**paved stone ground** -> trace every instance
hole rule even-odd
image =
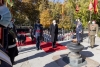
[[[57,55],[53,57],[53,60],[61,67],[71,67],[69,64],[69,59],[68,54],[64,54],[66,55]],[[84,58],[84,55],[83,57],[85,60],[83,64],[84,65],[80,67],[99,67],[100,67],[100,64],[97,62],[87,57],[88,58]],[[81,66],[77,66],[79,67]],[[75,67],[76,67],[76,66],[75,65]]]
[[[46,53],[42,50],[37,51],[35,45],[36,44],[32,44],[32,45],[20,47],[19,51],[19,55],[15,58],[15,65],[12,67],[65,67],[63,66],[59,66],[61,65],[57,64],[53,58],[54,56],[67,54],[71,51],[69,49],[57,51],[56,52]],[[88,37],[86,37],[83,42],[82,45],[84,45],[85,49],[84,47],[84,50],[80,53],[90,59],[95,61],[99,63],[100,63],[100,56],[99,58],[100,54],[100,38],[97,37],[96,40],[96,47],[92,49],[87,46],[90,46],[88,42]],[[57,43],[61,43],[61,44],[66,46],[66,48],[69,41],[60,41]]]

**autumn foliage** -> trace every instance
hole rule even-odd
[[[48,9],[43,11],[40,13],[40,23],[44,26],[42,27],[47,27],[45,28],[49,27],[49,26],[51,23],[52,18],[51,18],[49,10]]]

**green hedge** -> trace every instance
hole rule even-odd
[[[100,37],[100,31],[98,31],[98,37]]]

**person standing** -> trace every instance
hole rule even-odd
[[[6,38],[6,41],[5,40],[4,37],[5,37],[4,30],[5,28],[7,28],[8,25],[10,20],[12,19],[10,17],[11,17],[11,14],[8,8],[4,5],[4,0],[0,0],[0,67],[13,67],[11,62],[9,56],[7,55],[7,51],[4,49],[4,42],[6,42],[5,44],[6,44],[6,48],[8,45],[7,45],[7,38]],[[6,14],[6,13],[10,15],[7,15],[7,17],[9,17],[9,19],[6,19],[6,21],[4,19],[2,19],[4,16],[2,16],[2,14]],[[8,33],[6,33],[6,37]]]
[[[76,32],[76,36],[78,45],[80,45],[80,41],[81,43],[83,39],[82,36],[82,24],[80,20],[81,19],[77,19]]]
[[[39,18],[36,22],[36,24],[34,26],[34,34],[36,38],[36,44],[37,50],[41,49],[40,45],[40,41],[42,37],[43,31],[43,26],[44,25],[40,24],[40,20]]]
[[[7,49],[8,53],[9,58],[10,57],[12,64],[14,64],[14,58],[18,55],[18,51],[16,43],[16,38],[15,40],[16,36],[16,35],[13,30],[13,23],[11,21],[10,24],[8,26],[8,51]]]
[[[55,19],[54,21],[53,19],[53,22],[50,26],[50,33],[51,37],[52,47],[55,48],[56,47],[56,43],[58,34],[58,26]]]
[[[96,21],[92,21],[92,24],[90,24],[90,28],[89,32],[90,38],[90,42],[91,48],[93,48],[95,44],[95,37],[97,37],[98,29],[98,24],[96,24]]]
[[[16,20],[12,18],[11,23],[12,21],[13,26],[13,30],[16,36],[17,36],[17,29],[14,23],[15,21]]]

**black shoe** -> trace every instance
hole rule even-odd
[[[94,47],[91,46],[92,50]]]
[[[80,43],[77,44],[80,45]]]
[[[56,48],[56,46],[53,46],[53,48]]]
[[[42,48],[38,48],[41,50],[42,50]]]
[[[79,41],[82,42],[83,42],[83,40]]]
[[[36,49],[39,50],[39,48]]]
[[[13,62],[12,65],[15,65],[15,62]]]
[[[42,50],[42,48],[37,48],[37,50]]]

